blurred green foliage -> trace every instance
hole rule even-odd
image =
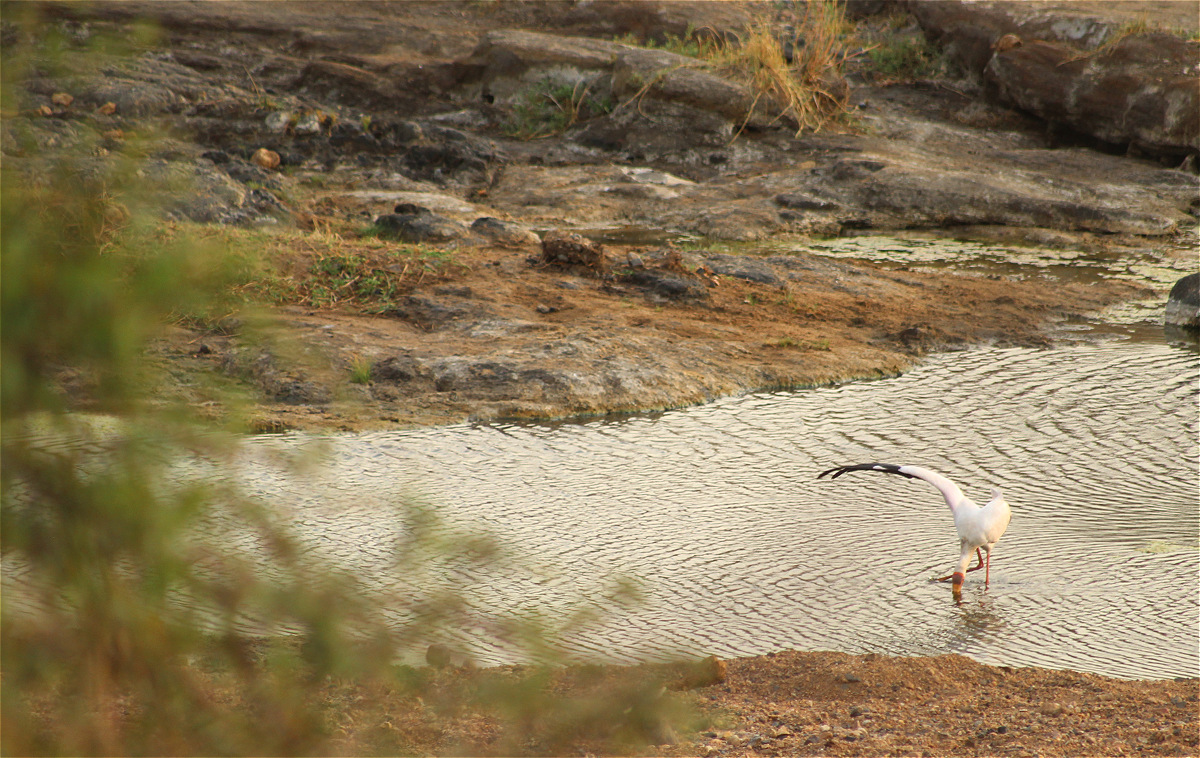
[[[362,580],[315,560],[272,510],[241,495],[230,471],[239,450],[238,436],[200,423],[191,408],[171,401],[147,349],[172,321],[209,321],[236,308],[246,261],[163,222],[159,203],[176,188],[159,186],[140,169],[145,151],[135,143],[114,151],[85,136],[54,152],[41,149],[34,120],[23,115],[26,80],[89,66],[90,56],[113,55],[57,34],[52,24],[26,20],[24,42],[4,46],[2,89],[6,153],[0,172],[0,437],[0,544],[4,582],[0,602],[0,749],[4,754],[231,754],[424,753],[437,749],[560,752],[582,740],[598,749],[626,750],[662,736],[677,708],[654,677],[579,674],[561,668],[563,640],[635,599],[630,587],[618,584],[600,600],[549,625],[539,614],[483,613],[461,592],[465,575],[512,569],[511,557],[487,536],[447,526],[429,506],[411,502],[396,506],[397,564],[413,591],[403,597],[382,597],[366,590]],[[411,668],[400,661],[438,641],[468,636],[522,653],[534,663],[524,670],[479,671],[461,665],[453,648],[443,668]],[[473,734],[453,725],[466,715],[484,722]],[[181,476],[181,460],[205,476]]]

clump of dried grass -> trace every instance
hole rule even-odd
[[[765,112],[773,118],[791,123],[798,133],[818,131],[847,110],[849,91],[841,73],[846,57],[844,46],[845,19],[843,5],[837,0],[813,0],[804,4],[804,12],[786,39],[778,33],[778,25],[763,17],[751,25],[742,44],[726,46],[715,62],[734,76],[748,81],[756,95],[751,112]],[[784,46],[789,46],[792,51],[790,62]]]

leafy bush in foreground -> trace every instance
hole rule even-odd
[[[147,348],[166,325],[181,318],[205,319],[232,306],[222,294],[234,268],[220,251],[163,228],[156,203],[170,191],[140,176],[134,148],[110,154],[84,139],[57,155],[37,151],[30,120],[17,115],[26,78],[49,70],[63,44],[45,42],[47,26],[27,27],[42,44],[5,46],[3,110],[19,154],[7,155],[0,173],[0,371],[0,537],[4,584],[0,602],[0,749],[7,754],[288,754],[465,750],[481,736],[489,749],[511,752],[561,751],[575,739],[611,749],[656,738],[672,705],[651,678],[564,677],[556,638],[595,620],[581,611],[556,629],[514,616],[476,611],[461,594],[453,576],[506,565],[507,557],[489,538],[448,528],[430,508],[413,503],[397,505],[398,571],[410,572],[415,591],[407,597],[378,597],[364,590],[361,580],[315,561],[269,509],[240,495],[227,468],[239,453],[237,435],[201,425],[188,407],[169,402]],[[521,671],[410,668],[397,662],[402,655],[466,628],[531,656],[538,663]],[[456,731],[455,718],[483,719],[476,733]],[[207,474],[181,478],[180,460]],[[608,607],[617,608],[630,594],[618,587]],[[384,607],[410,620],[385,624]]]

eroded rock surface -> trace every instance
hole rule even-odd
[[[963,64],[968,71],[987,80],[1002,101],[1033,114],[1052,125],[1085,134],[1108,144],[1127,146],[1179,161],[1200,151],[1200,42],[1179,36],[1196,17],[1195,3],[1114,3],[1101,14],[1088,4],[1041,2],[948,2],[913,3],[913,11],[925,30]],[[1167,26],[1182,22],[1175,32],[1132,31],[1155,13]]]

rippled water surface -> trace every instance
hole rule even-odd
[[[468,425],[331,438],[329,465],[317,479],[273,476],[265,466],[248,469],[257,489],[282,507],[312,546],[387,588],[397,535],[387,505],[418,492],[455,522],[484,528],[522,551],[536,568],[520,574],[492,576],[476,588],[493,603],[552,607],[589,594],[602,579],[630,575],[646,583],[647,602],[574,639],[577,654],[620,662],[671,650],[739,656],[793,648],[918,655],[958,652],[991,663],[1067,668],[1138,679],[1200,674],[1197,354],[1177,347],[1126,341],[1049,350],[988,349],[938,356],[899,378],[790,393],[754,395],[649,417],[550,425]],[[961,607],[952,604],[949,586],[928,581],[952,570],[958,552],[952,519],[937,490],[922,482],[860,471],[833,481],[814,478],[824,467],[875,460],[924,465],[946,473],[982,503],[992,485],[1004,490],[1015,516],[993,555],[990,589],[970,573]],[[258,449],[310,446],[312,437],[260,439]],[[482,663],[500,656],[480,647]]]

